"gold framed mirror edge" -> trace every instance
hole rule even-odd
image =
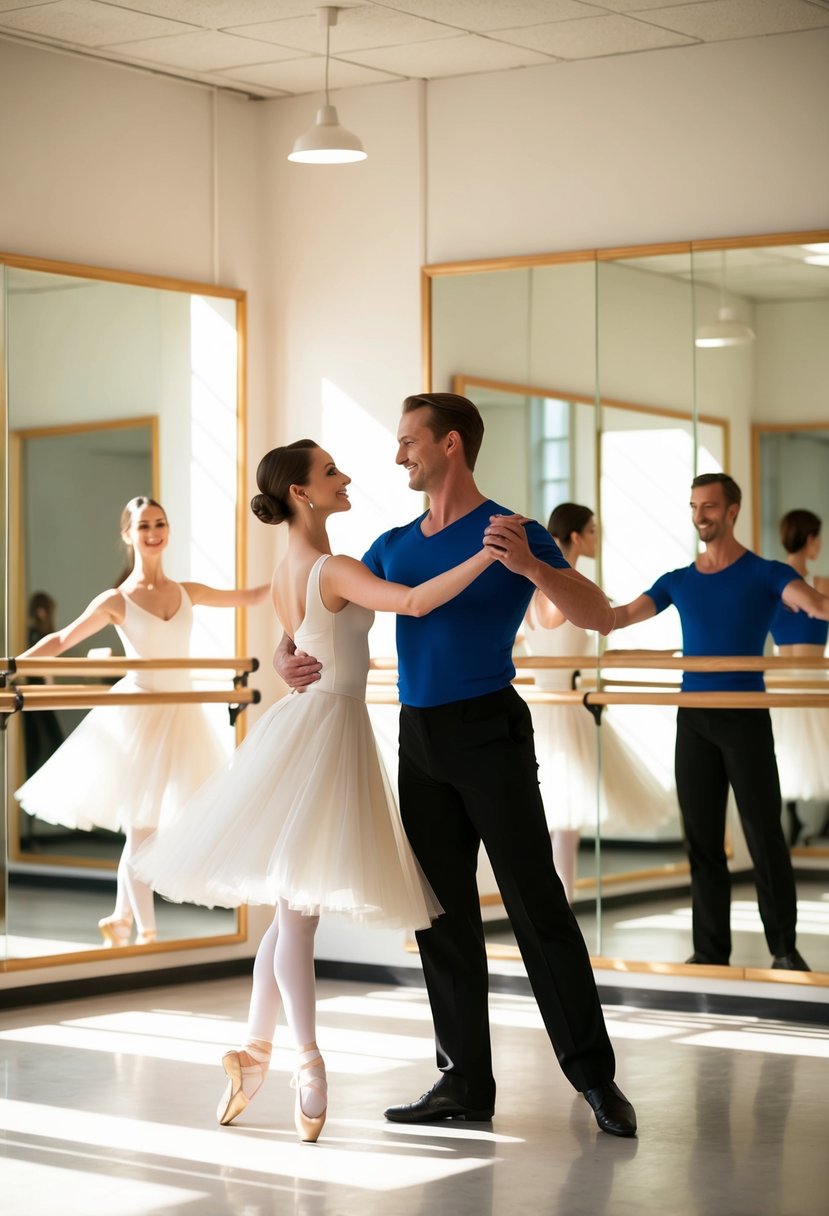
[[[198,938],[183,938],[166,941],[160,941],[144,946],[133,945],[68,952],[64,954],[41,955],[0,960],[0,973],[9,973],[33,970],[40,968],[99,961],[103,958],[108,959],[130,958],[179,952],[186,950],[220,947],[241,944],[248,940],[248,910],[246,905],[241,905],[236,909],[237,927],[235,933]]]

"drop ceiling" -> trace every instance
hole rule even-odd
[[[431,79],[517,69],[728,40],[774,36],[829,27],[829,0],[512,0],[341,0],[338,23],[331,31],[330,87],[336,89],[410,79]],[[317,15],[318,0],[0,0],[0,38],[58,48],[65,52],[96,57],[237,92],[255,98],[275,98],[319,91],[323,88],[325,36]]]

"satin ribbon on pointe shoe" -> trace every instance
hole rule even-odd
[[[270,1062],[271,1051],[246,1043],[243,1049],[228,1051],[222,1058],[222,1064],[228,1079],[228,1084],[217,1107],[217,1120],[222,1125],[228,1125],[245,1109],[262,1085]],[[242,1055],[246,1055],[255,1062],[248,1065],[242,1063]]]
[[[98,927],[107,947],[124,946],[128,944],[132,932],[133,920],[132,914],[128,913],[125,917],[120,918],[115,916],[106,917],[99,920]]]
[[[327,1084],[324,1063],[315,1042],[298,1049],[297,1068],[290,1085],[296,1090],[294,1121],[298,1136],[302,1142],[312,1143],[317,1141],[326,1120],[327,1110]],[[315,1090],[326,1098],[326,1104],[318,1116],[308,1116],[302,1108],[301,1095],[303,1089]]]

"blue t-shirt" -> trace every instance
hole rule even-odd
[[[701,574],[694,564],[665,574],[645,593],[654,601],[658,613],[674,603],[680,615],[684,655],[762,655],[769,628],[785,585],[799,577],[787,564],[762,558],[747,550],[741,557],[724,569],[710,574]],[[765,691],[763,672],[738,672],[684,672],[682,691]]]
[[[813,617],[802,611],[791,611],[781,601],[772,620],[770,631],[777,646],[797,644],[815,644],[825,647],[829,633],[829,622]]]
[[[406,705],[422,708],[478,697],[505,688],[516,674],[511,655],[514,639],[535,588],[531,582],[496,561],[455,598],[420,618],[397,616],[397,636],[400,702]],[[490,500],[431,536],[424,535],[421,529],[425,514],[410,523],[380,535],[362,559],[376,576],[413,587],[459,564],[479,551],[491,515],[512,513]],[[534,521],[525,525],[529,546],[536,557],[553,567],[569,568],[557,545],[542,526]]]

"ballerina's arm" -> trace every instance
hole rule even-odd
[[[255,605],[263,601],[270,590],[270,584],[262,584],[253,588],[236,588],[224,590],[200,583],[192,582],[185,582],[181,584],[185,589],[192,603],[217,607],[245,607]]]
[[[387,581],[373,575],[361,561],[345,556],[336,556],[326,562],[321,571],[321,588],[327,605],[334,611],[333,602],[335,598],[343,602],[353,602],[370,609],[417,617],[424,615],[458,595],[495,560],[496,554],[490,549],[482,548],[477,554],[446,572],[414,587]]]
[[[110,624],[121,624],[124,616],[124,608],[123,597],[119,591],[112,589],[98,595],[77,618],[61,630],[48,634],[24,652],[17,656],[18,658],[43,657],[56,657],[71,647],[85,640]]]

